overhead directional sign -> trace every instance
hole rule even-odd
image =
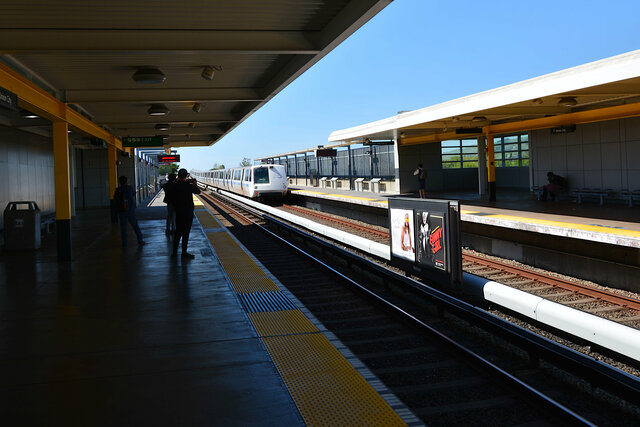
[[[315,150],[316,157],[336,157],[337,155],[337,150],[333,149],[319,149]]]
[[[163,147],[163,140],[162,136],[151,136],[149,137],[126,137],[122,138],[123,147]]]
[[[158,163],[176,163],[180,162],[180,155],[175,154],[177,155],[158,155]]]

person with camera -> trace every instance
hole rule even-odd
[[[193,259],[195,256],[187,252],[188,241],[193,219],[194,207],[193,198],[193,194],[200,194],[201,192],[195,179],[190,178],[187,170],[183,168],[178,171],[178,177],[172,189],[170,203],[174,206],[175,212],[175,229],[173,241],[173,249],[171,255],[172,258],[177,256],[177,250],[180,244],[180,240],[182,240],[182,259]]]

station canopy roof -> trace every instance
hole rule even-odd
[[[340,142],[358,143],[368,139],[398,139],[400,145],[407,145],[473,137],[484,134],[500,134],[635,116],[640,116],[640,49],[631,52],[575,67],[413,111],[402,112],[392,117],[350,128],[332,132],[328,140],[335,143]]]
[[[164,147],[205,146],[217,142],[391,2],[387,0],[220,0],[189,2],[146,0],[96,0],[81,2],[74,0],[3,0],[0,16],[0,62],[80,113],[118,138],[164,135]],[[27,119],[0,108],[0,123],[37,132],[38,126],[46,131],[47,121]],[[164,116],[151,113],[167,111]]]

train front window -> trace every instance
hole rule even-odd
[[[265,184],[269,183],[269,173],[267,168],[265,167],[254,168],[254,184]]]

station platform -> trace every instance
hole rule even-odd
[[[195,254],[195,260],[170,258],[170,239],[164,234],[166,210],[157,198],[148,206],[136,210],[146,245],[138,246],[130,226],[129,246],[122,247],[117,224],[110,224],[108,210],[92,210],[79,213],[72,221],[73,262],[57,263],[55,234],[45,236],[39,251],[0,253],[0,414],[3,425],[296,425],[315,424],[338,425],[418,425],[422,424],[356,359],[235,240],[221,222],[199,202],[189,244],[189,252]]]
[[[601,205],[597,203],[577,203],[573,201],[537,201],[529,191],[499,190],[495,202],[481,200],[477,193],[467,192],[427,193],[427,198],[456,200],[460,201],[461,221],[543,234],[591,241],[633,248],[640,248],[640,206],[630,207],[622,203],[616,203]],[[312,187],[297,186],[290,188],[291,194],[312,198],[329,200],[387,210],[389,197],[417,197],[417,194],[386,194]]]

